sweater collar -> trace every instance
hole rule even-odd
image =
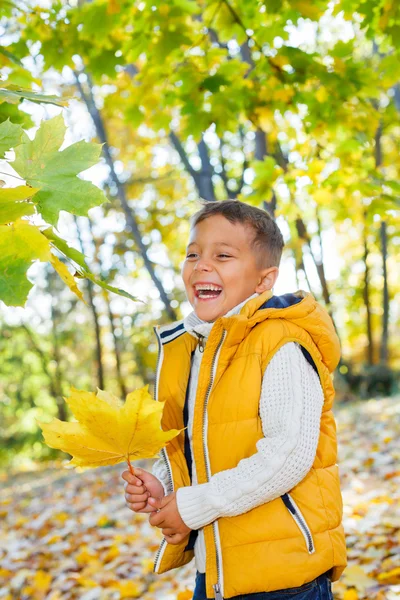
[[[192,335],[197,338],[196,334],[200,334],[206,338],[208,337],[214,325],[215,321],[211,322],[204,321],[198,317],[194,310],[183,319],[184,327],[186,331]],[[228,317],[239,313],[244,305],[249,301],[259,296],[260,295],[256,292],[238,304],[223,315],[224,317]]]

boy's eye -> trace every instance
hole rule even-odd
[[[218,257],[230,258],[232,256],[225,254],[219,254]],[[197,255],[195,254],[197,253],[190,253],[186,255],[186,258],[190,258]]]

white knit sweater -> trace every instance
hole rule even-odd
[[[256,444],[257,452],[248,458],[242,459],[235,468],[215,473],[207,483],[197,484],[195,465],[192,461],[192,486],[177,489],[177,504],[180,515],[188,527],[199,530],[194,549],[196,570],[205,573],[205,549],[203,527],[220,517],[228,517],[244,513],[289,491],[303,479],[313,464],[319,437],[321,415],[323,403],[323,391],[317,374],[303,355],[297,343],[291,342],[282,346],[272,358],[265,371],[262,384],[259,409],[264,436]],[[188,434],[192,453],[192,424],[199,369],[203,355],[198,346],[193,356],[188,402]],[[184,320],[185,329],[197,338],[195,331],[207,337],[214,324],[200,320],[193,311]],[[152,472],[162,483],[166,494],[171,492],[168,475],[164,461],[161,457],[153,465]],[[259,294],[255,293],[225,314],[225,317],[238,313],[246,302]]]

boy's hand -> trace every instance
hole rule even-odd
[[[149,521],[151,525],[161,528],[164,536],[169,544],[179,544],[188,534],[191,530],[184,522],[181,517],[177,507],[176,496],[175,492],[161,499],[149,498],[149,504],[159,510],[157,512],[153,512],[149,517]]]
[[[135,475],[132,475],[129,470],[125,470],[120,476],[125,480],[124,486],[125,490],[125,497],[127,505],[132,511],[140,513],[148,513],[156,511],[156,508],[148,504],[148,499],[150,496],[154,498],[160,499],[164,497],[164,489],[161,482],[152,474],[142,469],[134,468]]]

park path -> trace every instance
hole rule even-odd
[[[132,514],[125,505],[122,473],[125,465],[80,471],[65,468],[65,462],[52,464],[36,472],[19,474],[0,481],[0,600],[112,600],[138,598],[145,600],[190,600],[194,578],[194,561],[184,567],[162,575],[152,574],[154,556],[162,536],[159,530],[150,527],[147,516]],[[335,598],[347,600],[393,600],[400,597],[400,397],[336,405],[334,409],[339,439],[339,466],[342,483],[345,527],[348,551],[348,565],[340,580],[333,584]],[[141,461],[141,466],[152,464]]]

